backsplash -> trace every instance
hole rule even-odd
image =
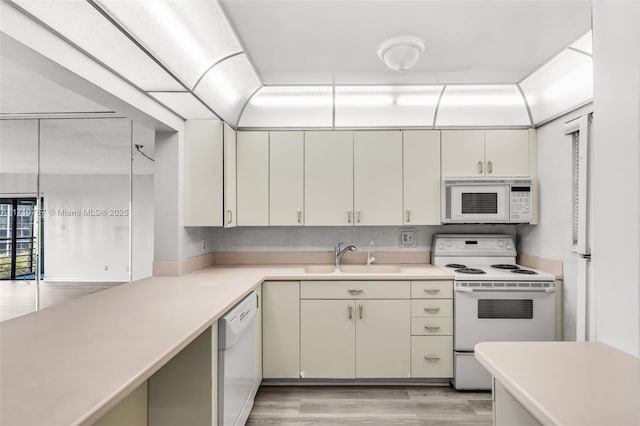
[[[210,228],[214,251],[219,252],[248,251],[332,251],[337,242],[343,242],[356,245],[362,250],[366,250],[372,240],[374,241],[374,251],[430,251],[431,247],[432,235],[439,233],[502,233],[516,235],[516,225],[486,225],[453,225],[398,227],[391,226],[381,227],[245,227],[225,229],[221,228]],[[415,247],[400,247],[400,233],[406,231],[415,231]]]

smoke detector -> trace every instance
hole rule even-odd
[[[414,66],[425,50],[425,46],[423,41],[416,37],[396,37],[382,43],[378,50],[378,55],[383,62],[391,69],[397,71],[402,72]]]

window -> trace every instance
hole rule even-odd
[[[2,198],[0,202],[0,279],[6,280],[27,279],[34,279],[36,272],[37,249],[36,244],[36,229],[34,219],[36,215],[36,198]],[[40,224],[40,235],[43,236],[42,218]],[[41,274],[43,271],[43,264],[41,255]],[[40,239],[42,248],[42,237]]]

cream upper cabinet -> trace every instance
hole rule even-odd
[[[185,129],[184,144],[184,226],[222,226],[223,222],[223,123],[218,120],[187,120],[184,125]]]
[[[237,216],[236,212],[237,206],[237,188],[236,161],[237,155],[236,132],[229,126],[225,122],[224,127],[224,227],[235,227],[237,224]]]
[[[442,157],[441,161],[442,167],[442,176],[484,176],[484,130],[442,130],[442,148],[441,146]]]
[[[410,300],[356,300],[356,378],[407,378],[411,376],[410,337]]]
[[[440,167],[440,142],[441,132],[433,130],[417,130],[413,131],[403,131],[403,205],[404,209],[403,218],[403,225],[440,225],[440,182],[441,178]]]
[[[304,222],[304,133],[300,131],[280,131],[278,132],[270,132],[270,148],[269,195],[270,199],[269,206],[269,226],[302,226]]]
[[[487,130],[485,133],[485,149],[486,171],[486,176],[527,176],[531,174],[529,170],[529,132],[526,130]]]
[[[402,225],[402,135],[401,131],[355,131],[354,136],[354,152],[353,156],[354,162],[353,170],[354,182],[353,192],[354,196],[355,226],[382,225]],[[333,164],[328,170],[335,170]]]
[[[237,226],[269,226],[269,133],[262,131],[242,131],[237,133]]]
[[[301,300],[300,305],[301,348],[300,352],[301,378],[351,379],[355,378],[355,313],[355,300]]]
[[[306,226],[353,226],[353,131],[307,131],[305,135],[305,201],[304,218]]]
[[[442,176],[528,176],[533,173],[529,168],[530,131],[525,129],[516,130],[442,130]]]

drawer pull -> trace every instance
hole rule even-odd
[[[436,294],[440,292],[440,289],[426,289],[425,287],[424,291],[425,293],[432,294]]]
[[[361,289],[348,289],[348,292],[353,295],[355,295],[363,293],[363,290]]]
[[[428,354],[424,356],[425,360],[430,361],[439,360],[440,358],[440,356],[438,355],[432,354]]]
[[[424,308],[425,311],[431,313],[439,312],[440,311],[440,307],[430,306]]]
[[[439,330],[441,327],[438,325],[425,325],[424,328],[428,330]]]

